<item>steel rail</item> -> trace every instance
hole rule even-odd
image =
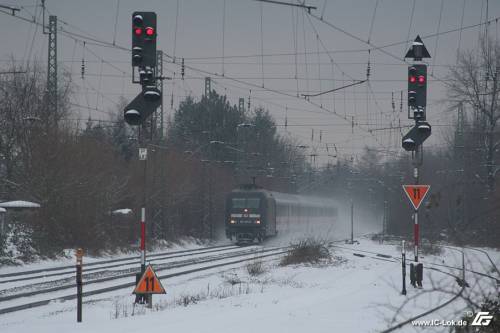
[[[0,274],[0,278],[10,277],[14,276],[34,274],[38,273],[69,269],[74,269],[74,265],[66,265],[63,266],[44,268],[26,271],[17,272]],[[148,255],[148,257],[152,257],[170,254],[176,254],[196,251],[227,247],[234,247],[234,245],[226,245],[216,246],[194,249],[184,250],[169,252],[164,252]],[[129,256],[123,258],[97,261],[85,264],[85,267],[117,262],[137,259],[138,256]]]
[[[155,261],[174,258],[184,257],[194,255],[217,252],[227,250],[239,248],[236,246],[232,247],[228,246],[230,247],[214,248],[208,250],[204,248],[191,251],[185,253],[175,254],[180,252],[172,252],[164,254],[158,254],[147,256],[150,257],[154,257],[153,259],[149,260],[150,262]],[[65,274],[74,274],[74,265],[63,270],[69,270],[71,271],[64,272],[45,274],[13,279],[0,281],[0,284],[12,282],[16,282],[36,279],[62,275]],[[87,273],[89,272],[104,271],[110,268],[113,268],[140,263],[140,259],[135,258],[130,262],[117,264],[99,267],[89,268],[91,269],[86,268],[85,271]],[[93,262],[88,264],[84,265],[85,267],[90,266],[95,266]],[[125,261],[121,259],[117,259],[117,261]],[[48,281],[49,282],[53,282],[58,280]],[[99,264],[105,265],[105,263],[101,263]]]
[[[214,261],[227,259],[242,256],[248,255],[255,253],[254,249],[244,251],[234,252],[229,255],[225,255],[225,254],[197,259],[187,260],[183,262],[178,262],[171,265],[167,264],[161,266],[159,265],[153,265],[153,266],[157,272],[169,269],[184,267]],[[49,288],[27,292],[0,297],[0,303],[11,300],[23,297],[28,297],[38,295],[74,288],[76,284],[73,283]],[[128,271],[124,274],[96,279],[84,282],[85,285],[96,284],[129,277],[135,277],[136,273],[140,271],[138,267]],[[277,247],[271,249],[261,250],[258,252],[265,252],[276,251]]]
[[[233,261],[216,264],[211,265],[180,272],[157,276],[160,279],[166,279],[211,269],[240,263],[244,262],[278,255],[286,253],[287,250],[281,250],[281,251],[269,254],[255,256],[251,258],[238,259]],[[41,306],[46,305],[54,301],[64,301],[74,299],[76,298],[76,294],[69,295],[33,302],[0,309],[0,315],[3,314],[14,312]],[[135,286],[136,282],[129,282],[113,286],[89,291],[83,293],[83,297],[91,296],[105,293]],[[287,249],[285,248],[277,248],[272,250],[266,250],[269,251],[277,251],[281,249]]]

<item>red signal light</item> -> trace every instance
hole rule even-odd
[[[411,83],[415,83],[417,80],[415,76],[410,76],[409,79],[410,84]]]
[[[140,36],[142,33],[142,28],[136,28],[134,29],[134,33],[136,36]]]
[[[155,32],[154,30],[155,29],[151,27],[147,27],[145,30],[146,35],[149,36],[153,36]]]
[[[425,76],[421,75],[418,77],[418,83],[420,84],[424,84],[426,80]]]

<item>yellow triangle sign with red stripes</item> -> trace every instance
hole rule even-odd
[[[407,196],[415,209],[417,210],[428,192],[430,188],[430,185],[403,185],[403,188]]]
[[[165,294],[166,292],[159,279],[158,278],[151,265],[148,265],[144,273],[141,278],[138,282],[133,292],[135,294]]]

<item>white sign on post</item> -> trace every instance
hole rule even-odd
[[[139,148],[139,160],[146,160],[147,158],[147,148]]]

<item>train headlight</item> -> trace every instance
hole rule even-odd
[[[255,224],[261,224],[261,221],[259,220],[254,221],[257,223]]]
[[[234,220],[230,220],[230,224],[234,224],[237,222]]]

